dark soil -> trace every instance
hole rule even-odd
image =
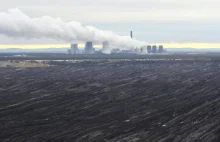
[[[102,142],[106,141],[115,142],[140,142],[144,141],[149,142],[209,142],[220,142],[220,62],[208,61],[199,61],[197,62],[189,61],[103,61],[95,62],[82,62],[78,63],[58,62],[60,63],[52,62],[50,64],[56,64],[56,66],[38,68],[0,68],[0,142],[67,142],[83,142],[87,141],[94,142]]]

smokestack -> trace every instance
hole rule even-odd
[[[130,37],[133,38],[133,33],[134,32],[130,31]]]

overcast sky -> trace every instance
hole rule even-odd
[[[195,42],[218,43],[220,35],[220,8],[219,10],[220,0],[185,0],[181,1],[175,0],[41,0],[38,1],[34,0],[1,0],[0,12],[7,12],[8,9],[14,8],[18,8],[31,17],[37,17],[46,15],[55,17],[59,17],[66,21],[78,21],[86,25],[92,26],[104,30],[111,30],[119,34],[124,35],[129,34],[130,29],[134,31],[134,36],[138,39],[150,42]],[[62,43],[61,41],[57,41],[50,39],[36,39],[32,40],[18,39],[13,39],[0,35],[0,40],[1,44],[18,44],[55,43]]]

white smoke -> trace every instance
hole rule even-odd
[[[80,23],[75,21],[68,22],[64,22],[61,18],[55,18],[47,16],[32,18],[22,12],[18,9],[11,9],[6,12],[0,12],[0,33],[10,37],[25,38],[41,38],[43,37],[48,38],[52,38],[57,40],[61,40],[66,42],[81,41],[81,42],[90,41],[101,43],[104,41],[107,41],[113,45],[119,47],[123,48],[128,48],[139,47],[146,44],[145,43],[137,40],[132,39],[128,36],[121,36],[114,33],[110,31],[106,31],[100,30],[90,26],[84,26]]]

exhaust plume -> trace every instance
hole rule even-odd
[[[0,34],[2,34],[10,37],[23,38],[31,39],[32,38],[43,38],[41,37],[50,38],[67,42],[81,41],[79,42],[92,41],[98,43],[102,43],[103,41],[107,41],[113,45],[118,47],[127,48],[139,47],[146,44],[138,40],[132,39],[128,36],[121,36],[111,31],[100,30],[96,28],[89,26],[84,26],[80,23],[75,21],[68,22],[64,22],[61,18],[55,18],[47,16],[32,18],[22,12],[18,9],[11,9],[7,12],[0,12]]]

